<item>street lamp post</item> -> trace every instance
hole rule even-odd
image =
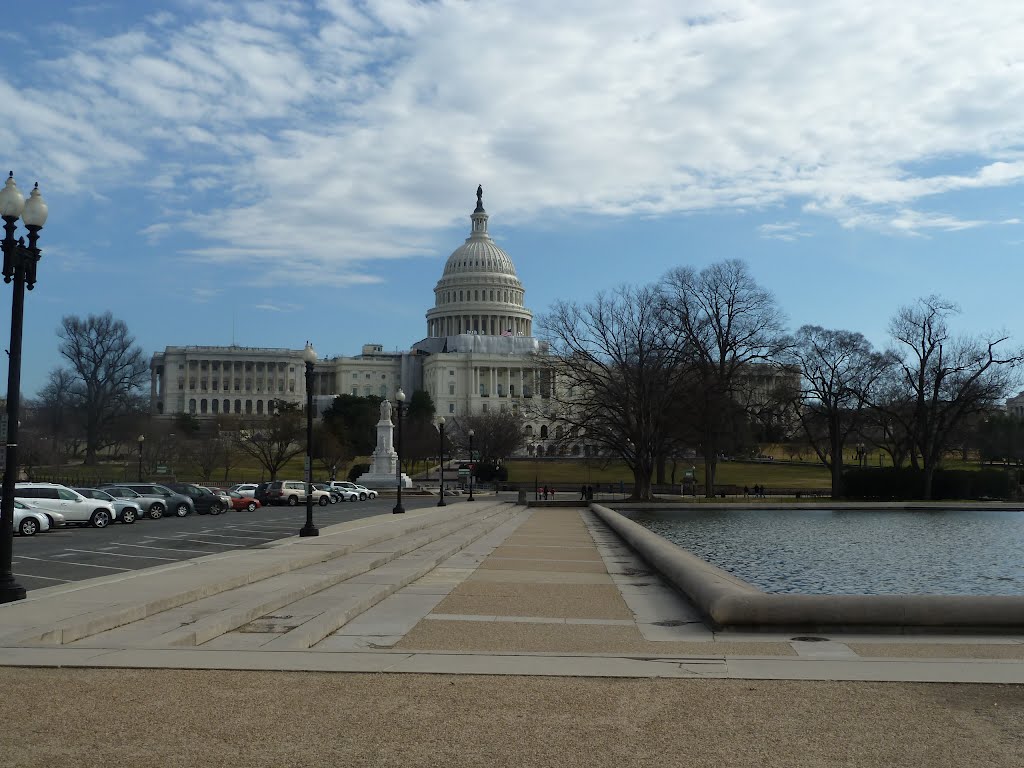
[[[0,604],[26,598],[26,589],[15,580],[12,569],[13,547],[14,492],[19,470],[17,454],[20,404],[22,343],[25,289],[32,290],[36,281],[36,268],[41,252],[37,245],[39,234],[46,222],[48,210],[36,183],[27,202],[17,187],[12,172],[0,194],[0,216],[4,221],[4,237],[2,241],[4,282],[13,282],[7,399],[6,463],[2,483],[2,499],[0,503]],[[28,245],[23,236],[15,240],[16,222],[20,217],[28,233]]]
[[[146,435],[140,434],[138,438],[138,481],[143,482],[143,447]]]
[[[446,502],[444,496],[444,438],[445,420],[443,416],[439,420],[440,451],[439,449],[440,467],[439,465],[440,487],[439,500],[436,506],[446,506]]]
[[[473,493],[473,479],[475,468],[473,456],[473,438],[475,433],[473,429],[468,430],[469,445],[470,483],[467,501],[471,502],[474,500]]]
[[[393,514],[400,514],[405,512],[402,503],[402,459],[401,455],[402,449],[402,413],[405,397],[403,390],[399,388],[396,394],[396,416],[397,420],[396,449],[397,502],[393,509]]]
[[[312,414],[313,392],[313,368],[317,355],[311,343],[307,341],[303,354],[305,366],[306,400],[306,429],[307,435],[306,458],[306,521],[299,533],[300,537],[318,536],[319,532],[313,523],[312,451]]]

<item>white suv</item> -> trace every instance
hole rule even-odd
[[[87,523],[97,528],[104,528],[117,517],[112,502],[87,498],[65,486],[51,483],[26,483],[15,483],[15,497],[29,500],[30,504],[45,512],[55,512],[63,515],[68,523]]]

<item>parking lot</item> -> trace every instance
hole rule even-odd
[[[233,511],[217,516],[191,514],[186,518],[167,517],[157,520],[143,518],[131,525],[116,523],[102,529],[70,525],[31,537],[14,537],[13,570],[18,582],[29,591],[131,570],[171,564],[180,561],[242,548],[260,547],[270,542],[296,535],[305,522],[305,507],[261,507],[253,512]],[[396,499],[386,497],[360,502],[345,502],[313,508],[314,523],[318,528],[354,519],[390,512]],[[437,504],[437,498],[412,496],[403,498],[403,507],[410,510]],[[458,503],[462,499],[450,499],[447,503]]]

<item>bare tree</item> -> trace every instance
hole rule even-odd
[[[538,324],[549,350],[535,358],[543,376],[539,412],[571,439],[579,436],[624,461],[634,476],[634,497],[647,500],[652,496],[651,478],[657,456],[663,455],[670,439],[673,409],[679,405],[687,372],[675,337],[668,337],[659,312],[659,292],[653,287],[624,286],[598,294],[594,301],[584,305],[559,301]]]
[[[322,468],[328,475],[330,480],[335,480],[339,470],[353,458],[352,450],[347,444],[337,437],[335,433],[322,424],[314,426],[314,456]]]
[[[74,374],[66,368],[54,368],[49,373],[47,382],[39,392],[36,402],[36,409],[43,434],[50,436],[52,457],[57,466],[58,474],[65,458],[73,446],[80,425],[79,412],[74,402],[72,391],[74,383]]]
[[[902,408],[888,405],[890,415],[903,425],[913,444],[912,464],[923,471],[922,498],[931,499],[934,472],[950,444],[951,437],[965,418],[993,409],[1009,392],[1014,380],[1014,371],[1024,359],[1020,352],[1003,352],[999,346],[1008,340],[1008,336],[970,337],[953,337],[948,326],[948,319],[959,312],[959,306],[933,295],[900,309],[890,322],[889,330],[896,344],[893,357],[906,397]]]
[[[58,335],[61,340],[59,351],[70,364],[75,378],[72,390],[73,401],[81,406],[84,412],[86,430],[86,465],[95,464],[104,432],[117,417],[129,409],[132,393],[143,384],[148,374],[148,367],[142,351],[128,331],[127,325],[108,312],[102,315],[89,315],[85,320],[73,315],[64,317]]]
[[[295,404],[275,400],[274,414],[268,418],[250,425],[239,433],[238,445],[241,450],[256,459],[269,474],[272,481],[277,479],[278,472],[293,458],[306,450],[302,440],[304,429],[301,418],[301,409]]]
[[[843,448],[850,434],[862,427],[861,416],[877,382],[888,366],[886,356],[875,352],[863,334],[841,330],[831,330],[813,325],[805,325],[798,330],[788,359],[800,372],[800,383],[788,398],[811,446],[821,461],[832,473],[832,498],[842,497]]]
[[[750,405],[752,373],[755,365],[775,363],[790,344],[784,332],[784,316],[771,293],[757,284],[743,261],[728,260],[713,264],[698,272],[690,267],[680,267],[669,272],[662,281],[664,323],[682,343],[681,349],[695,378],[700,401],[693,410],[698,419],[704,457],[706,494],[713,497],[718,457],[725,434],[723,429],[735,404]]]
[[[483,465],[496,466],[522,448],[525,442],[525,425],[522,415],[512,411],[490,411],[453,418],[446,426],[446,440],[459,450],[468,453],[469,440],[468,435],[470,429],[474,430],[473,443],[474,454],[479,457],[478,462]],[[439,434],[434,430],[435,447],[439,445]]]

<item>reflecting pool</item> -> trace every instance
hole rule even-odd
[[[632,519],[683,548],[767,592],[811,594],[915,594],[1024,595],[1024,511],[949,511],[839,510],[799,509],[787,510],[746,510],[724,511],[696,509],[651,512],[623,511]]]

